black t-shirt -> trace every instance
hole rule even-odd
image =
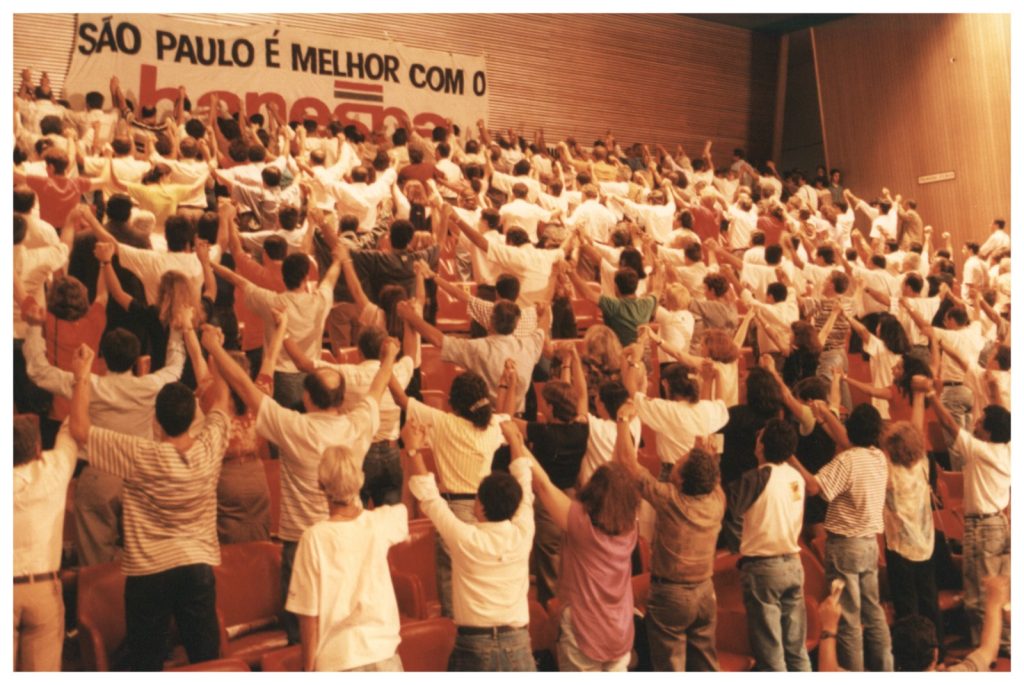
[[[589,437],[589,424],[576,422],[566,424],[530,422],[527,426],[526,439],[531,444],[533,454],[556,486],[562,489],[573,487],[576,482]]]
[[[814,428],[808,436],[798,435],[798,440],[796,454],[797,459],[810,473],[815,474],[825,465],[833,459],[836,449],[835,443],[820,423],[816,423]],[[820,496],[806,498],[804,521],[806,525],[824,522],[827,504]]]
[[[745,472],[758,466],[755,451],[757,433],[762,429],[769,419],[778,417],[776,415],[766,416],[755,411],[747,405],[736,405],[729,408],[729,421],[721,430],[724,436],[724,445],[720,461],[721,479],[723,484],[731,483],[741,477]]]

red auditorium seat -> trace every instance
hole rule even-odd
[[[421,391],[424,404],[438,410],[448,412],[450,408],[448,402],[448,393],[444,390],[426,389]]]
[[[650,592],[650,572],[646,572],[635,576],[631,578],[634,606],[642,615],[646,615],[646,608],[648,599]]]
[[[114,663],[114,656],[120,650],[126,634],[124,600],[125,575],[121,572],[119,561],[81,567],[78,577],[77,617],[82,670],[107,672],[119,664]],[[187,657],[183,648],[174,640],[175,647],[164,667],[175,667],[187,664]],[[172,636],[176,636],[172,620]]]
[[[578,331],[582,332],[594,325],[603,323],[603,318],[599,309],[595,303],[585,299],[572,299],[572,306]]]
[[[334,356],[337,364],[355,364],[360,362],[360,354],[357,347],[347,347],[336,350]]]
[[[725,672],[739,672],[752,670],[755,662],[749,645],[745,611],[743,608],[723,607],[719,600],[715,638],[718,658],[721,670]]]
[[[264,672],[299,672],[303,670],[302,665],[302,658],[301,645],[294,645],[265,653],[261,656],[260,665],[260,670]]]
[[[435,551],[435,528],[428,518],[410,520],[409,525],[409,539],[402,543],[392,546],[388,554],[389,565],[393,571],[415,575],[419,580],[422,589],[426,612],[426,617],[440,616],[440,605],[437,593]]]
[[[411,621],[423,620],[428,617],[424,593],[420,580],[416,575],[391,569],[392,582],[397,601],[399,614],[401,619]]]
[[[825,599],[830,593],[830,589],[825,577],[824,567],[822,563],[811,550],[801,546],[800,557],[804,572],[804,592],[806,596],[812,599],[817,603]]]
[[[421,384],[423,389],[440,390],[447,394],[451,388],[452,379],[464,370],[454,364],[442,361],[440,357],[440,349],[431,345],[423,345],[421,359]]]
[[[961,506],[964,494],[964,487],[963,472],[951,471],[947,471],[939,467],[937,471],[937,487],[938,493],[943,502],[944,508],[951,509],[956,509]]]
[[[713,579],[719,609],[726,608],[737,609],[743,612],[742,587],[738,565],[740,554],[725,554],[717,557],[714,564]]]
[[[122,573],[118,561],[84,567],[80,569],[78,583],[77,616],[80,648],[83,669],[87,671],[110,671],[112,665],[109,660],[125,639],[124,591],[125,577]]]
[[[271,518],[270,533],[272,537],[276,538],[280,530],[281,490],[281,462],[277,459],[263,458],[261,461],[264,468],[267,481],[270,499],[270,514]],[[268,446],[265,440],[260,440],[264,447]]]
[[[222,654],[226,657],[241,658],[251,667],[258,665],[262,654],[287,645],[287,635],[279,623],[279,616],[283,610],[280,576],[281,570],[281,545],[268,541],[224,545],[221,548],[222,563],[214,569],[217,586],[217,607],[222,627]]]
[[[172,672],[248,672],[251,670],[248,664],[243,660],[236,658],[225,658],[208,661],[167,669],[166,670]]]
[[[438,288],[437,293],[437,299],[438,309],[436,321],[436,327],[444,333],[468,333],[470,326],[470,318],[468,310],[468,304],[449,295],[445,290]],[[467,292],[471,291],[472,283],[464,282],[456,282],[452,284],[459,287]]]
[[[425,620],[405,623],[401,627],[401,642],[398,648],[398,653],[402,661],[403,669],[408,672],[445,672],[456,638],[456,626],[449,618],[436,617]]]
[[[548,613],[538,601],[530,599],[529,604],[530,621],[529,628],[531,643],[531,648],[534,653],[548,651],[554,653],[557,634],[557,623],[553,626]]]

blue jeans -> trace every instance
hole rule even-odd
[[[388,441],[381,441],[371,445],[363,461],[364,485],[359,493],[364,505],[371,501],[377,506],[397,504],[401,502],[403,478],[400,451]]]
[[[960,427],[968,428],[969,415],[973,407],[974,400],[973,393],[965,386],[946,386],[942,389],[940,400]],[[956,435],[943,426],[943,433],[949,448],[950,470],[955,471],[963,471],[963,457],[952,446],[955,440]]]
[[[1010,539],[1008,522],[1003,515],[999,515],[982,519],[971,517],[965,517],[964,526],[964,602],[970,625],[972,645],[979,645],[984,616],[983,594],[981,590],[981,582],[984,577],[991,575],[1010,575]],[[1001,648],[1009,650],[1010,638],[1010,626],[1004,621],[1001,639]]]
[[[756,671],[811,671],[811,665],[806,649],[806,609],[803,593],[804,574],[799,555],[791,554],[782,556],[744,559],[741,564],[741,577],[750,644],[756,661]]]
[[[821,352],[816,374],[831,384],[834,370],[838,369],[848,373],[849,363],[847,351],[841,347]],[[848,410],[852,410],[852,400],[848,384],[844,381],[840,382],[841,405]]]
[[[435,533],[436,538],[435,551],[435,571],[438,593],[442,616],[453,618],[452,597],[452,563],[447,547],[440,535]],[[469,523],[474,523],[476,519],[474,512],[475,500],[469,499],[448,501],[448,505],[452,512],[459,520]]]
[[[645,626],[648,638],[653,671],[719,671],[715,639],[717,613],[716,596],[712,579],[697,584],[651,583],[645,619]]]
[[[829,583],[836,578],[844,579],[846,586],[840,598],[842,613],[838,629],[837,652],[840,665],[850,671],[879,671],[893,671],[893,663],[890,634],[885,615],[880,603],[878,576],[878,546],[875,536],[854,538],[845,538],[829,535],[825,547],[825,563],[826,579]]]
[[[536,664],[533,658],[528,628],[524,627],[501,633],[481,635],[457,635],[454,648],[449,660],[448,671],[524,672],[536,671]]]

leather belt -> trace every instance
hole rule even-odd
[[[58,580],[59,578],[59,571],[52,571],[38,574],[29,574],[20,576],[16,576],[13,580],[14,584],[19,584],[43,582]]]
[[[471,636],[490,635],[496,638],[499,634],[503,634],[526,629],[526,626],[515,626],[504,625],[500,626],[481,627],[473,626],[457,626],[457,634]]]
[[[476,498],[476,493],[441,493],[441,497],[447,501],[462,500],[471,500]]]

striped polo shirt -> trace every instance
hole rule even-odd
[[[884,533],[883,511],[888,477],[888,463],[884,453],[877,448],[853,447],[838,454],[816,474],[823,498],[829,502],[824,523],[826,531],[846,537],[865,537]]]
[[[124,546],[122,569],[127,576],[148,575],[191,564],[220,565],[220,552],[216,529],[216,489],[228,435],[228,417],[223,411],[215,410],[205,417],[190,449],[181,453],[166,442],[157,442],[96,427],[90,429],[87,445],[87,457],[91,465],[123,478]]]

